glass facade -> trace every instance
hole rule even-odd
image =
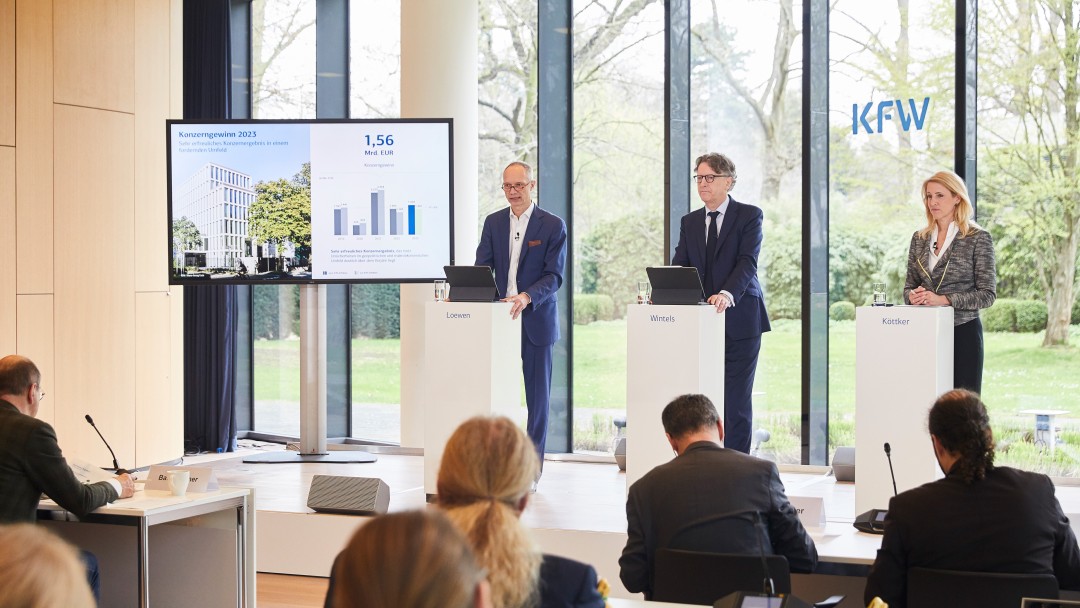
[[[1080,137],[1080,92],[1073,55],[1060,53],[1060,40],[1075,40],[1079,2],[987,0],[961,24],[955,2],[908,0],[886,5],[847,0],[828,3],[809,0],[690,0],[686,2],[483,1],[479,4],[479,221],[507,204],[498,188],[500,170],[512,158],[537,164],[544,104],[560,104],[569,109],[571,272],[567,292],[573,322],[565,326],[574,450],[603,453],[612,450],[613,418],[625,411],[626,368],[624,311],[646,266],[666,263],[671,217],[700,204],[692,187],[689,200],[668,201],[665,168],[680,152],[664,149],[672,104],[689,108],[687,165],[702,152],[720,151],[733,159],[740,175],[732,197],[763,208],[765,237],[758,268],[774,330],[765,335],[754,388],[755,428],[769,432],[757,454],[781,462],[825,463],[806,441],[811,399],[828,395],[827,448],[854,444],[854,308],[868,303],[872,282],[885,281],[890,302],[900,301],[910,234],[924,224],[920,192],[923,179],[941,169],[956,169],[968,179],[979,223],[993,234],[998,265],[998,303],[983,313],[986,354],[984,392],[1002,451],[998,462],[1071,477],[1080,470],[1080,403],[1075,396],[1080,316],[1077,280],[1080,204],[1075,137]],[[398,285],[352,287],[349,295],[351,436],[394,443],[400,437],[400,352],[397,311]],[[252,4],[253,117],[314,116],[314,1]],[[296,435],[296,288],[253,288],[254,429]],[[398,116],[400,12],[396,3],[350,1],[350,116]],[[828,251],[821,319],[828,317],[827,336],[807,336],[808,250]],[[562,51],[539,44],[539,11],[558,5],[571,14],[569,65],[560,66]],[[681,35],[689,48],[689,86],[665,78],[665,50]],[[570,92],[561,98],[539,96],[538,76],[554,66],[572,73]],[[956,66],[971,63],[966,48],[978,48],[976,79],[962,73],[968,101],[959,109]],[[816,193],[806,186],[815,166],[809,151],[827,156],[828,187]],[[822,124],[805,124],[811,98],[821,100]],[[664,31],[674,9],[690,24],[688,31]],[[804,367],[827,358],[827,374],[800,374]],[[828,82],[827,101],[806,89],[808,82]],[[807,210],[813,196],[822,197],[824,210]],[[1033,411],[1060,411],[1050,423]],[[828,218],[818,229],[809,218]]]
[[[893,5],[874,5],[854,0],[840,0],[830,14],[829,133],[829,409],[830,451],[837,446],[854,445],[855,395],[855,308],[870,304],[873,282],[885,282],[889,302],[900,302],[906,274],[906,263],[911,234],[926,224],[920,192],[922,181],[937,171],[953,168],[955,121],[955,15],[931,0],[912,0]]]

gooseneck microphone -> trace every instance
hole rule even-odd
[[[97,433],[111,454],[113,467],[117,474],[130,474],[131,472],[125,469],[120,468],[115,454],[111,447],[96,426],[92,418],[89,414],[85,414],[85,419]]]
[[[764,546],[762,542],[762,535],[767,533],[761,519],[761,515],[759,511],[754,512],[756,522],[755,531],[755,536],[757,537],[763,577],[763,593],[771,596],[775,595],[775,585],[768,568]],[[761,533],[758,533],[757,527],[762,528]]]
[[[891,447],[889,443],[885,441],[884,446],[884,451],[887,457],[888,462],[893,486],[894,490],[894,496],[898,494],[895,476],[891,459]]]

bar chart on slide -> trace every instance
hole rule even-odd
[[[350,130],[339,128],[312,129],[311,215],[313,275],[323,279],[364,281],[384,275],[412,279],[440,277],[447,260],[452,261],[452,165],[449,161],[433,163],[428,150],[449,148],[449,128],[441,132],[412,123],[400,123],[392,127],[359,125]]]
[[[363,209],[351,210],[349,203],[338,203],[333,207],[334,236],[421,236],[422,208],[415,201],[395,202],[387,203],[385,189],[380,187],[370,190],[370,205],[353,205]]]

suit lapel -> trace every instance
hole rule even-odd
[[[706,215],[706,208],[702,207],[693,213],[691,220],[692,227],[690,237],[692,245],[701,260],[705,260],[707,256],[707,250],[706,231],[700,229],[704,226]]]
[[[716,250],[717,256],[726,238],[732,233],[741,205],[732,198],[729,203],[725,214],[721,216],[722,220],[721,228],[717,240]]]
[[[540,234],[545,215],[538,206],[534,206],[532,215],[529,220],[524,237],[524,241],[521,245],[518,268],[521,268],[527,254],[530,249],[529,242],[536,240],[538,235]]]

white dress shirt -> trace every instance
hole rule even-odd
[[[729,194],[716,210],[720,212],[716,219],[716,225],[715,230],[718,238],[720,230],[722,229],[724,218],[728,209],[731,199]],[[711,211],[706,207],[705,223],[706,233],[706,244],[708,243],[709,231],[713,228],[711,225],[711,217],[707,214]],[[736,303],[732,294],[726,290],[721,290],[719,293],[723,294],[729,300],[729,306],[733,308]],[[707,298],[714,294],[706,294]]]
[[[511,297],[519,294],[519,287],[516,282],[516,278],[521,251],[524,241],[527,228],[535,203],[530,203],[529,207],[518,217],[510,210],[509,248],[510,254],[506,293],[504,297]]]
[[[939,228],[936,222],[931,235],[931,242],[929,262],[929,270],[932,271],[938,262],[947,250],[960,230],[955,222],[951,222],[947,231],[946,238],[942,247],[935,253],[933,244],[937,242],[939,234]]]

